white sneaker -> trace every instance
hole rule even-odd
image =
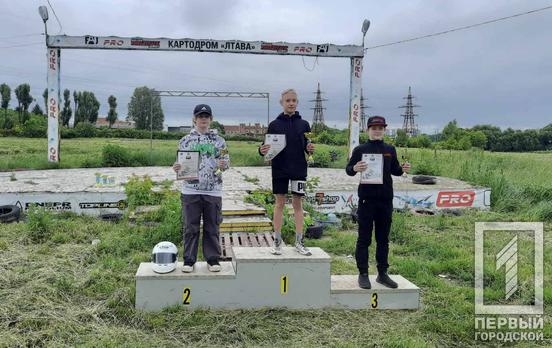
[[[182,272],[186,273],[190,273],[193,272],[194,268],[194,265],[183,265]]]
[[[220,264],[216,261],[214,263],[210,264],[208,262],[208,270],[211,272],[220,272],[221,270],[222,269]]]
[[[282,253],[282,241],[278,239],[275,239],[272,247],[270,251],[272,254],[277,255],[281,255]]]
[[[308,248],[304,246],[303,242],[301,241],[296,241],[295,248],[298,253],[305,256],[311,256],[312,254]]]

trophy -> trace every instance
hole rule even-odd
[[[312,142],[312,137],[314,136],[312,132],[305,132],[304,134],[307,139],[307,144],[313,143]],[[312,153],[308,152],[307,163],[310,165],[314,164],[314,159]]]
[[[227,154],[228,154],[228,150],[225,146],[224,148],[222,148],[218,151],[218,155],[216,156],[217,160],[221,158]],[[215,175],[220,176],[222,173],[223,172],[219,166],[218,168],[218,160],[217,162],[217,170],[215,171]]]

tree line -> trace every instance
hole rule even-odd
[[[0,88],[1,108],[4,109],[3,117],[0,121],[0,129],[11,129],[17,125],[23,126],[30,118],[32,114],[39,116],[46,116],[48,111],[48,89],[44,89],[43,96],[44,110],[40,105],[39,101],[30,94],[31,87],[28,83],[19,84],[13,91],[18,104],[14,109],[18,115],[15,119],[8,116],[8,109],[12,96],[12,89],[5,83],[1,83]],[[127,121],[134,121],[137,129],[144,130],[163,130],[164,115],[159,96],[155,95],[154,90],[144,86],[135,89],[128,106]],[[86,122],[92,124],[97,122],[100,103],[93,92],[87,91],[75,91],[71,94],[70,89],[64,89],[61,102],[63,106],[59,113],[59,121],[62,126],[69,127],[70,121],[73,116],[73,128],[80,123]],[[118,119],[117,104],[117,98],[111,94],[107,100],[109,108],[106,118],[110,129]],[[30,105],[35,102],[34,106],[29,113]]]

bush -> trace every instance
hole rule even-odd
[[[325,168],[329,167],[332,161],[330,153],[327,151],[319,150],[314,152],[313,156],[314,162],[315,163],[310,166],[320,168]]]
[[[105,167],[128,167],[134,165],[133,160],[130,152],[126,149],[120,146],[110,144],[103,147],[102,154],[102,160],[101,164]]]
[[[83,123],[78,123],[74,130],[78,138],[79,137],[85,137],[83,138],[95,137],[96,133],[96,131],[95,126],[88,122],[81,122]]]
[[[28,209],[27,214],[28,218],[27,225],[27,235],[33,242],[38,243],[46,241],[50,238],[53,232],[52,224],[52,217],[51,212],[47,211],[44,209],[33,205]]]
[[[47,136],[47,120],[45,117],[37,116],[33,116],[28,120],[26,121],[22,127],[21,135],[25,137],[36,138],[43,138]]]

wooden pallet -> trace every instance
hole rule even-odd
[[[272,232],[252,233],[254,232],[232,232],[230,233],[220,233],[219,240],[221,248],[221,260],[228,261],[233,258],[232,247],[268,247],[272,246],[274,240]]]

